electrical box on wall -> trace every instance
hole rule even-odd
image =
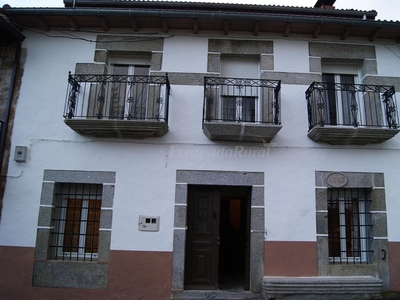
[[[17,162],[26,162],[27,152],[28,148],[25,146],[17,146],[15,147],[15,151],[14,160]]]
[[[150,216],[139,216],[139,231],[159,231],[159,229],[160,217]]]

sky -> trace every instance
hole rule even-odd
[[[336,0],[334,6],[338,9],[353,9],[365,11],[376,10],[378,13],[376,20],[400,21],[400,0]],[[313,7],[318,0],[199,0],[193,1],[191,0],[187,2],[208,2],[231,3],[257,4],[266,5],[281,5],[290,6]],[[0,7],[3,7],[3,5],[8,4],[13,7],[64,7],[63,0],[0,0]]]

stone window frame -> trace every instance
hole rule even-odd
[[[114,55],[119,56],[140,56],[138,57],[145,55],[150,57],[150,75],[153,75],[153,71],[158,73],[162,67],[164,38],[160,38],[153,40],[146,40],[140,37],[130,37],[120,36],[98,35],[96,39],[96,46],[95,48],[93,62],[87,63],[76,63],[75,70],[75,74],[98,74],[103,75],[109,73],[108,67],[109,69],[110,56]]]
[[[387,219],[384,178],[384,173],[356,172],[316,171],[315,176],[316,217],[317,258],[318,276],[372,276],[380,278],[383,283],[384,290],[390,288],[388,242]],[[370,209],[372,224],[372,247],[373,252],[370,264],[336,264],[330,263],[329,258],[328,231],[328,209],[327,205],[328,191],[331,188],[360,188],[370,190],[371,204]]]
[[[264,263],[265,221],[264,180],[264,172],[258,172],[220,171],[177,170],[176,175],[175,201],[174,212],[173,254],[172,265],[172,291],[181,293],[184,289],[184,276],[186,236],[187,205],[188,197],[188,185],[236,186],[251,186],[250,241],[250,291],[254,293],[262,293],[262,281],[264,274]]]
[[[260,69],[262,75],[264,70],[274,70],[273,41],[246,40],[218,39],[210,38],[208,42],[207,72],[220,74],[221,56],[246,57],[259,57]]]
[[[108,279],[108,266],[111,242],[111,235],[115,181],[115,172],[99,171],[46,170],[44,170],[42,189],[39,211],[34,263],[34,267],[33,286],[50,287],[80,288],[85,289],[102,289],[106,288]],[[55,208],[54,204],[56,188],[58,183],[69,183],[102,184],[102,200],[100,222],[98,257],[96,261],[69,261],[55,260],[51,258],[51,252],[49,248],[51,235],[51,230],[53,229],[52,218]]]
[[[309,54],[310,72],[318,73],[322,73],[322,65],[324,60],[342,63],[345,62],[357,64],[360,66],[361,72],[361,78],[359,78],[360,83],[365,83],[364,81],[373,76],[378,74],[376,51],[374,46],[368,45],[335,44],[331,43],[313,42],[309,42]]]

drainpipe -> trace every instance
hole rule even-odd
[[[8,124],[11,108],[14,87],[15,85],[17,69],[18,69],[19,61],[21,50],[21,42],[17,40],[17,47],[14,60],[12,72],[9,89],[5,112],[4,112],[2,128],[1,127],[0,146],[0,167],[1,169],[3,165],[4,153],[5,143],[7,134]]]

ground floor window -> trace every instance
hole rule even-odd
[[[114,193],[116,172],[68,170],[44,170],[39,212],[32,286],[44,287],[75,288],[86,289],[106,289],[108,280],[108,266],[110,251]]]
[[[96,184],[86,184],[64,183],[58,185],[56,192],[55,209],[53,219],[54,230],[51,232],[52,242],[50,246],[53,259],[70,260],[92,260],[98,258],[99,235],[102,191],[102,185]]]
[[[329,255],[330,262],[335,263],[368,263],[370,260],[371,246],[371,234],[372,226],[370,208],[371,202],[368,189],[346,189],[328,189],[328,233]]]

